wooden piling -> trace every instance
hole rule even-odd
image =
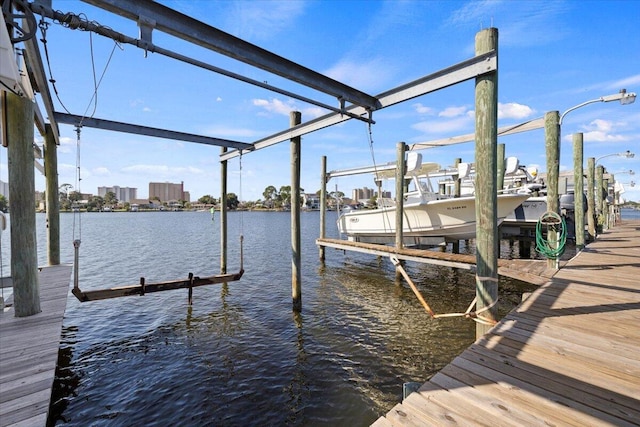
[[[456,174],[454,178],[454,197],[458,198],[459,197],[461,196],[461,180],[458,174]],[[462,159],[460,158],[456,158],[454,162],[454,165],[457,171],[458,166],[462,161]]]
[[[581,250],[585,247],[584,218],[584,200],[583,195],[584,190],[583,167],[583,133],[575,133],[573,136],[574,172],[574,208],[575,230],[575,244],[577,250]]]
[[[228,164],[226,160],[221,161],[221,177],[220,175],[221,183],[220,210],[220,274],[227,274],[227,258],[228,260],[227,250],[228,244],[227,240],[228,236],[227,231],[227,194]],[[227,147],[221,147],[221,153],[223,154],[227,152]]]
[[[603,178],[602,183],[602,194],[603,200],[602,204],[603,226],[603,230],[609,230],[609,207],[607,199],[608,195],[608,179]]]
[[[602,188],[604,171],[604,167],[601,165],[596,165],[595,172],[595,196],[596,216],[597,220],[596,227],[598,233],[602,231],[603,222],[603,218],[604,212],[602,211],[603,201],[603,193]]]
[[[327,210],[326,187],[327,182],[326,173],[327,160],[326,156],[321,156],[321,178],[320,201],[320,238],[323,239],[326,237],[326,214]],[[319,246],[319,257],[321,261],[325,261],[325,249],[323,246]]]
[[[461,190],[460,187],[460,179],[457,173],[453,176],[454,186],[453,197],[456,198],[460,197]],[[456,254],[460,252],[460,240],[455,240],[452,244],[452,252]],[[457,171],[458,166],[462,161],[461,157],[454,160],[454,166]]]
[[[596,216],[594,179],[595,171],[595,157],[591,157],[587,159],[587,208],[588,206],[587,215],[589,238],[590,242],[596,239]]]
[[[11,238],[11,270],[13,281],[14,309],[15,317],[27,317],[41,312],[38,277],[35,201],[34,153],[33,149],[34,133],[34,103],[29,99],[20,97],[11,93],[6,93],[3,109],[6,115],[6,127],[8,147],[8,169],[9,195],[11,214],[10,228]]]
[[[299,312],[302,310],[301,287],[301,238],[300,215],[300,181],[301,159],[301,137],[299,136],[290,139],[291,171],[291,241],[292,263],[292,292],[293,312]],[[301,113],[293,110],[290,114],[290,126],[293,127],[301,123]]]
[[[395,189],[396,195],[396,212],[395,225],[396,229],[395,240],[395,244],[396,248],[401,249],[403,248],[403,223],[404,211],[403,207],[404,201],[404,179],[406,167],[405,160],[406,144],[403,142],[398,142],[396,148],[397,161],[396,176],[396,185]]]
[[[483,315],[490,321],[496,321],[496,309],[494,305],[498,296],[498,269],[497,265],[498,249],[497,204],[496,166],[497,148],[497,111],[498,77],[497,71],[475,78],[475,120],[476,202],[476,257],[477,263],[476,280],[477,311],[481,310],[486,307],[492,307]],[[475,54],[480,55],[498,49],[498,30],[494,27],[476,33],[475,42]],[[481,323],[476,323],[476,337],[482,337],[492,327]]]
[[[560,136],[559,115],[558,111],[553,111],[545,113],[545,141],[547,169],[547,211],[559,213],[559,198],[558,194],[559,172],[560,144]],[[551,249],[558,249],[553,246],[558,244],[558,233],[553,230],[547,230],[547,240]],[[558,258],[548,259],[548,267],[558,269]]]
[[[504,188],[505,164],[505,144],[498,144],[497,147],[497,190],[500,191]]]
[[[51,125],[47,124],[45,133],[44,154],[44,164],[46,184],[46,213],[47,235],[47,249],[48,265],[60,265],[60,227],[59,204],[59,191],[57,157],[57,147]]]

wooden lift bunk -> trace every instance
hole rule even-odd
[[[128,296],[143,296],[148,293],[187,288],[189,290],[188,301],[191,306],[193,288],[201,286],[231,282],[240,280],[244,272],[243,265],[243,238],[241,235],[240,240],[240,270],[236,273],[222,274],[204,277],[195,276],[190,272],[187,279],[182,279],[152,283],[146,283],[145,278],[141,276],[139,284],[131,285],[127,285],[104,289],[82,291],[79,287],[79,274],[78,265],[80,240],[73,241],[75,250],[74,263],[74,286],[72,292],[75,297],[81,302],[100,300]]]

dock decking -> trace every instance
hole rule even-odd
[[[69,264],[42,268],[39,274],[41,312],[30,317],[15,318],[12,307],[0,314],[0,426],[46,426],[60,342],[63,318],[67,303],[72,268]]]
[[[509,426],[536,425],[616,426],[640,425],[640,312],[640,221],[625,221],[601,235],[568,263],[523,303],[425,384],[373,424],[377,426],[472,425]]]
[[[407,248],[397,249],[392,246],[355,242],[337,239],[318,238],[315,243],[319,246],[328,247],[340,250],[359,252],[377,256],[389,256],[393,255],[402,260],[432,264],[468,270],[475,270],[476,256],[469,254],[459,254],[429,250]],[[548,269],[546,260],[512,259],[498,259],[498,274],[541,286],[555,273],[555,269]]]

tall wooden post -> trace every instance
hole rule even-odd
[[[227,213],[228,209],[227,204],[227,192],[228,164],[226,159],[221,162],[221,173],[220,178],[221,186],[220,209],[220,274],[227,274],[227,249],[228,245],[227,238],[228,237],[227,230]],[[227,147],[221,147],[221,153],[227,153]]]
[[[498,71],[475,78],[475,130],[476,152],[475,156],[476,166],[476,192],[475,197],[476,203],[476,244],[477,248],[476,259],[477,268],[475,277],[477,302],[476,309],[480,310],[486,307],[493,307],[482,314],[490,320],[495,320],[497,311],[494,305],[498,297],[498,271],[497,266],[498,248],[497,205],[496,165],[497,149],[497,115],[498,93]],[[476,33],[475,42],[475,54],[480,55],[490,51],[498,51],[498,30],[494,27]],[[492,327],[476,322],[476,337],[482,337]]]
[[[499,192],[504,189],[505,164],[505,144],[498,144],[497,147],[497,188]]]
[[[405,154],[406,150],[406,144],[403,142],[398,142],[396,146],[397,165],[396,170],[395,184],[396,202],[396,211],[395,226],[396,230],[395,241],[395,245],[397,249],[403,249],[403,221],[404,211],[403,207],[404,203],[404,190],[405,186],[404,179],[406,168]]]
[[[609,230],[609,207],[607,199],[608,197],[608,179],[603,178],[602,183],[602,187],[603,201],[602,205],[603,223],[603,230]]]
[[[457,172],[453,177],[454,184],[453,197],[456,198],[460,197],[461,192],[461,188],[460,183],[461,181]],[[460,240],[454,240],[452,244],[452,253],[458,254],[460,251]],[[454,159],[454,166],[457,171],[458,166],[462,161],[461,157]]]
[[[8,151],[8,167],[9,195],[11,214],[10,228],[11,242],[11,269],[13,281],[14,309],[16,318],[34,315],[41,311],[39,292],[37,254],[35,199],[34,154],[33,150],[34,132],[34,103],[30,100],[7,92],[5,98],[6,104],[2,107],[6,115]]]
[[[603,202],[603,193],[602,188],[604,171],[604,167],[601,165],[597,165],[595,175],[595,200],[597,223],[597,232],[601,232],[603,224],[603,219],[602,215],[604,214],[602,210]]]
[[[584,218],[584,195],[583,160],[583,133],[576,133],[573,135],[574,167],[574,202],[575,234],[576,250],[581,250],[585,247]]]
[[[612,202],[609,206],[609,220],[608,224],[609,228],[614,227],[616,218],[615,214],[618,197],[617,193],[615,191],[615,175],[610,173],[609,183],[611,183],[612,188],[612,192],[611,196],[612,198]]]
[[[290,139],[291,171],[291,240],[292,262],[292,292],[293,312],[300,312],[302,309],[301,286],[302,275],[301,270],[301,238],[300,215],[300,182],[301,160],[301,137],[298,136]],[[290,112],[290,126],[293,127],[301,123],[301,113],[297,111]]]
[[[47,235],[47,253],[49,265],[60,265],[60,229],[58,175],[57,166],[57,148],[51,126],[47,123],[46,127],[44,151],[44,165],[46,181],[46,213]]]
[[[587,159],[587,204],[588,208],[587,212],[587,216],[589,239],[591,241],[595,240],[596,236],[596,216],[595,197],[594,178],[595,172],[595,157],[591,157]]]
[[[461,180],[458,174],[456,174],[454,178],[454,197],[458,198],[461,194]],[[458,166],[462,161],[462,158],[456,158],[454,161],[454,165],[457,170]]]
[[[321,178],[320,201],[320,238],[324,239],[326,235],[326,218],[327,206],[326,189],[327,179],[326,174],[327,160],[326,156],[321,156]],[[319,247],[319,256],[321,261],[325,261],[325,247],[321,245]]]
[[[545,140],[547,171],[547,210],[552,212],[559,213],[559,197],[558,193],[559,171],[560,143],[560,136],[559,115],[558,111],[552,111],[545,114]],[[557,231],[548,230],[547,237],[550,246],[559,244]],[[558,259],[547,259],[547,266],[550,268],[558,269]]]

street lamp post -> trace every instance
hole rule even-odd
[[[625,152],[619,153],[613,153],[601,156],[597,158],[595,163],[597,164],[600,160],[605,158],[615,156],[629,158],[634,158],[635,154],[630,151],[631,150],[626,150]]]
[[[547,176],[552,178],[547,184],[553,183],[552,188],[547,187],[547,205],[550,211],[553,207],[558,208],[558,198],[557,177],[559,174],[559,146],[561,139],[561,127],[565,116],[570,112],[590,104],[600,102],[605,102],[620,101],[621,105],[627,105],[633,103],[637,95],[633,92],[627,92],[626,89],[621,89],[618,93],[583,102],[568,109],[559,116],[556,129],[557,146],[553,147],[547,146]],[[576,235],[584,236],[584,223],[582,213],[575,218],[575,231]],[[583,158],[575,158],[574,170],[582,173]],[[550,259],[549,266],[558,268],[557,260],[552,264]],[[574,191],[574,200],[580,199],[582,202],[582,197],[577,197],[578,192]],[[593,211],[587,213],[592,217]],[[574,203],[575,212],[577,208]],[[558,153],[553,156],[553,152]],[[550,125],[552,116],[550,116]],[[593,176],[593,170],[590,175]],[[580,192],[584,191],[580,188]],[[545,117],[545,123],[547,122]]]
[[[626,105],[631,104],[635,101],[636,97],[636,93],[632,92],[627,92],[626,89],[621,89],[619,93],[602,97],[584,102],[575,106],[570,108],[560,115],[559,124],[561,127],[564,116],[568,113],[572,111],[587,105],[594,103],[601,102],[605,102],[620,101],[620,105]]]

